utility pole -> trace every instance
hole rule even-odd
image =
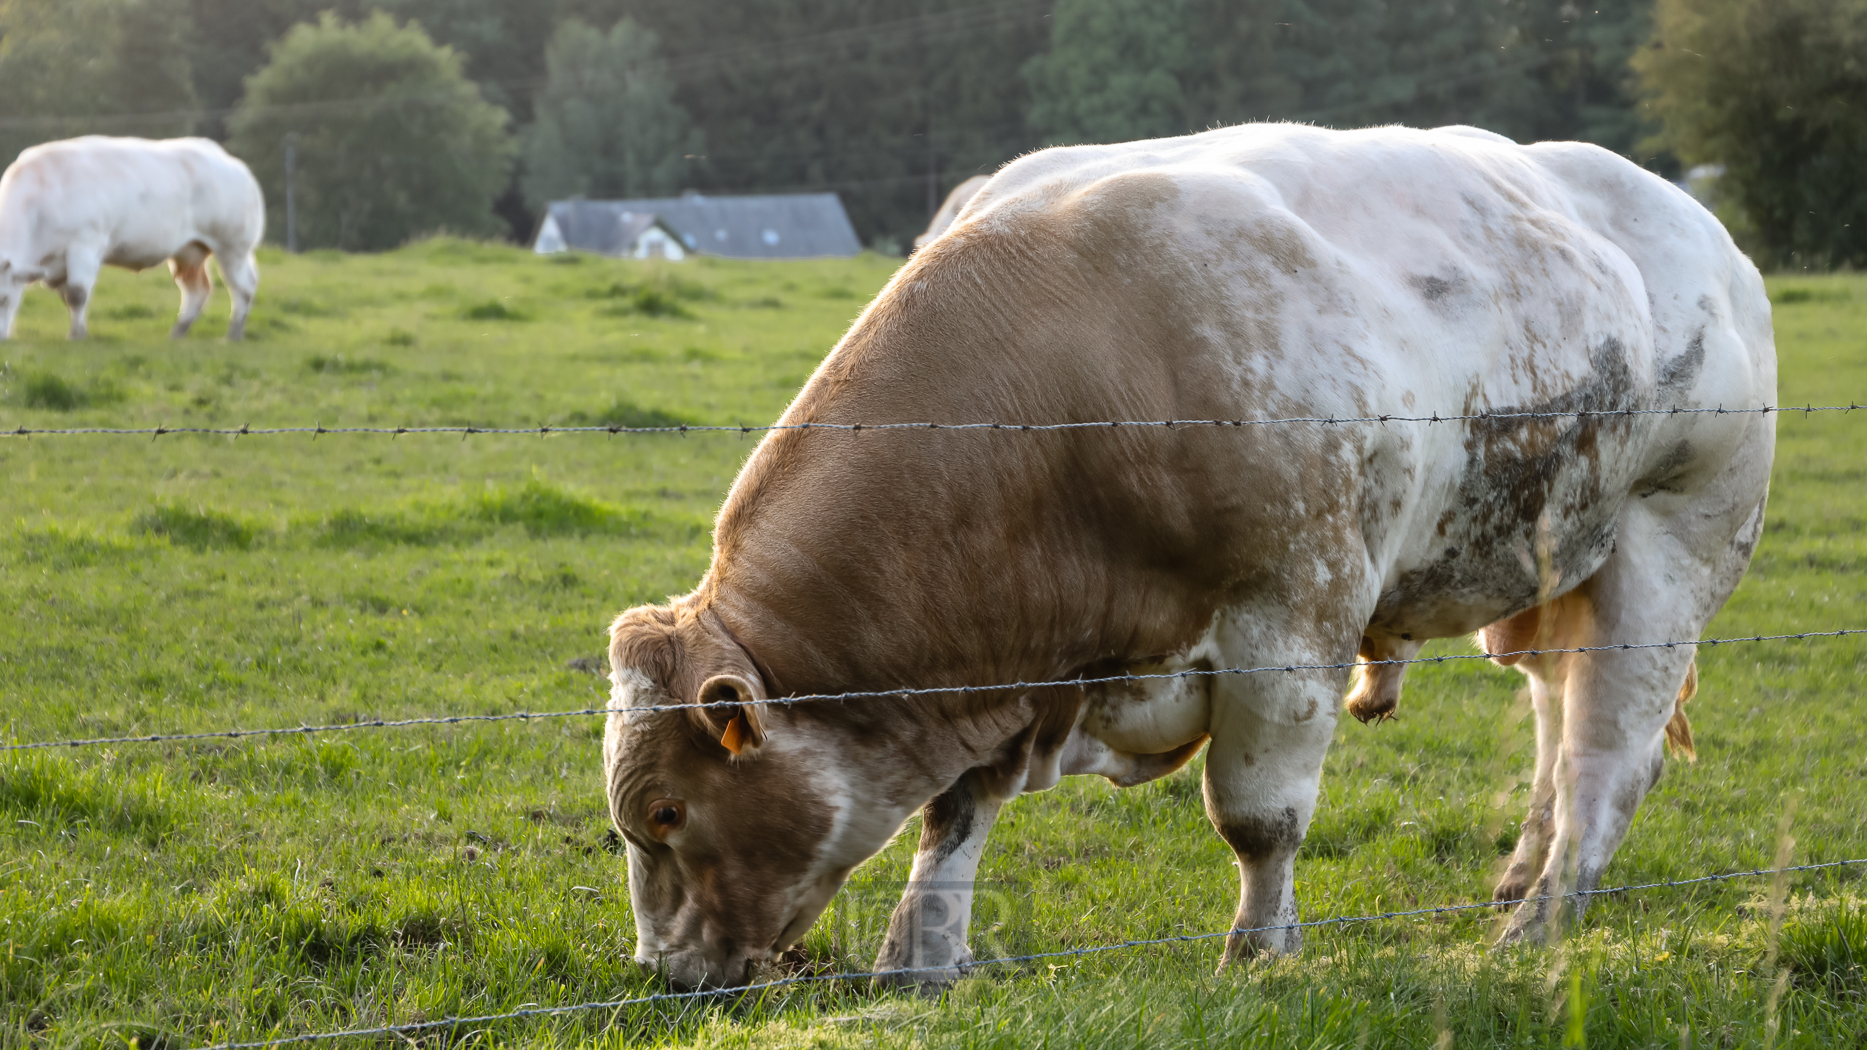
[[[294,185],[295,147],[298,136],[297,132],[289,132],[284,137],[284,149],[286,230],[287,252],[297,253]]]

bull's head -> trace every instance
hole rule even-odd
[[[747,980],[751,963],[773,958],[803,935],[856,865],[880,848],[900,825],[907,811],[851,813],[850,796],[839,770],[842,745],[828,728],[804,722],[796,709],[756,703],[767,698],[762,678],[749,656],[712,612],[680,603],[673,607],[642,607],[625,612],[611,627],[612,703],[603,753],[612,819],[627,843],[629,889],[637,930],[636,960],[687,987],[733,985]],[[707,706],[660,712],[641,710],[661,705],[700,703]]]

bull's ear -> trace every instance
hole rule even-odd
[[[765,738],[758,690],[750,681],[737,675],[723,674],[707,679],[700,688],[697,699],[702,706],[696,711],[710,732],[728,751],[737,756],[762,744]]]

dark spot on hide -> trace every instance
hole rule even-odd
[[[1700,328],[1692,337],[1683,352],[1667,361],[1662,367],[1658,379],[1661,395],[1680,395],[1690,390],[1695,383],[1702,369],[1705,357],[1704,338],[1704,329]]]
[[[1658,465],[1636,484],[1636,490],[1642,499],[1661,491],[1670,492],[1681,491],[1680,476],[1684,468],[1692,462],[1694,451],[1689,442],[1682,441],[1670,449]]]
[[[1567,390],[1531,404],[1490,406],[1491,418],[1471,420],[1465,437],[1466,458],[1450,518],[1467,541],[1463,548],[1448,547],[1444,558],[1404,573],[1391,590],[1382,595],[1370,625],[1384,627],[1401,622],[1403,611],[1453,607],[1520,609],[1536,603],[1540,581],[1517,561],[1517,550],[1536,550],[1536,524],[1547,507],[1560,524],[1552,563],[1566,581],[1583,579],[1608,556],[1613,540],[1615,496],[1603,492],[1601,458],[1605,450],[1622,448],[1642,425],[1637,417],[1572,414],[1617,412],[1645,407],[1622,341],[1609,336],[1590,352],[1590,372]],[[1548,418],[1521,418],[1528,413]]]
[[[1433,276],[1410,276],[1407,281],[1419,291],[1424,299],[1430,303],[1437,303],[1455,290],[1455,282]]]
[[[1243,860],[1260,861],[1271,857],[1280,852],[1292,851],[1300,844],[1302,837],[1294,807],[1287,807],[1278,814],[1260,817],[1235,817],[1213,821],[1221,836]]]

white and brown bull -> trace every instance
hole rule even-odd
[[[1097,685],[762,706],[745,702],[798,695],[1271,665],[1323,665],[1415,655],[1424,641],[1485,629],[1493,650],[1696,639],[1743,575],[1761,527],[1774,440],[1768,415],[1627,413],[1771,404],[1776,380],[1769,308],[1759,276],[1711,215],[1666,182],[1597,147],[1564,142],[1522,146],[1474,129],[1337,131],[1257,124],[1177,139],[1042,151],[1006,166],[951,229],[907,263],[812,376],[781,423],[1022,422],[1536,413],[1536,418],[1376,424],[1084,429],[1046,432],[780,431],[768,434],[740,473],[717,520],[712,566],[691,595],[622,613],[610,630],[614,689],[604,754],[611,816],[626,839],[638,958],[683,984],[730,984],[801,937],[850,873],[922,810],[920,849],[877,965],[912,981],[948,980],[969,957],[962,926],[924,920],[923,910],[970,902],[946,887],[970,885],[996,812],[1012,797],[1081,773],[1131,785],[1172,772],[1210,741],[1203,783],[1207,816],[1238,856],[1242,895],[1225,959],[1299,947],[1292,879],[1348,670],[1182,677]],[[1533,801],[1500,899],[1595,886],[1662,766],[1662,739],[1693,669],[1692,645],[1526,659],[1538,727]],[[1366,717],[1397,699],[1401,667],[1370,668],[1355,699]],[[1534,899],[1514,911],[1505,938],[1541,938],[1555,909]]]
[[[34,146],[22,152],[0,177],[0,339],[9,338],[26,287],[40,281],[61,295],[68,308],[71,338],[84,338],[92,293],[103,264],[139,271],[166,261],[181,292],[181,306],[171,336],[185,335],[208,301],[213,286],[207,258],[217,255],[233,301],[228,338],[240,340],[260,278],[254,252],[263,237],[265,215],[261,190],[248,168],[211,140],[196,138],[165,140],[88,136]]]

